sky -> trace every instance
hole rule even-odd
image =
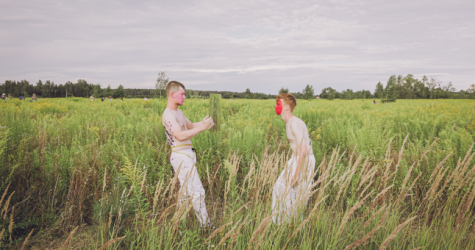
[[[103,86],[115,88],[121,84],[126,88],[153,88],[159,71],[165,71],[170,80],[180,81],[189,89],[199,90],[244,91],[248,88],[253,92],[276,94],[282,86],[293,92],[301,92],[308,83],[319,93],[323,88],[332,87],[340,91],[346,89],[373,91],[379,81],[385,83],[391,75],[404,75],[411,74],[420,79],[424,75],[436,78],[446,84],[451,82],[457,91],[475,84],[475,0],[455,0],[343,1],[263,1],[259,0],[247,1],[121,1],[67,1],[33,0],[11,1],[0,0],[0,81],[25,79],[32,83],[49,80],[59,84],[80,79]]]

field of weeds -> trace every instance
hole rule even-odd
[[[161,122],[161,115],[167,103],[163,100],[142,101],[138,99],[91,102],[87,99],[71,98],[67,99],[42,99],[35,103],[23,101],[0,101],[0,248],[11,249],[287,249],[475,249],[475,172],[474,161],[475,102],[470,100],[403,100],[383,105],[372,105],[370,100],[310,100],[298,100],[294,114],[307,122],[316,159],[315,183],[302,218],[280,226],[273,225],[271,203],[272,187],[290,155],[285,133],[285,123],[274,113],[274,100],[223,100],[219,132],[203,132],[192,140],[198,156],[197,168],[206,192],[206,203],[213,227],[202,231],[190,205],[176,208],[179,185],[169,162],[170,150]],[[208,101],[190,99],[181,109],[192,122],[199,121],[208,114]]]

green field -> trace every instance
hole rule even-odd
[[[125,237],[111,243],[108,249],[173,249],[180,248],[203,249],[243,249],[248,248],[271,249],[342,249],[354,247],[358,249],[415,249],[470,249],[475,247],[474,205],[475,189],[475,172],[472,147],[475,137],[475,100],[399,100],[395,103],[372,105],[370,100],[298,100],[294,114],[306,122],[312,139],[317,169],[315,192],[310,198],[303,222],[299,220],[287,225],[277,226],[270,221],[272,187],[289,155],[289,145],[285,136],[285,123],[274,113],[274,100],[223,100],[219,132],[206,131],[192,140],[198,154],[197,168],[206,191],[206,201],[213,227],[211,231],[201,231],[192,209],[175,209],[178,185],[169,161],[170,151],[161,122],[161,114],[166,106],[166,100],[129,99],[122,102],[70,98],[66,99],[42,99],[35,103],[16,100],[0,102],[0,248],[20,248],[29,234],[25,247],[37,249],[66,246],[79,249],[98,249],[109,241]],[[208,113],[209,100],[187,99],[181,109],[191,122],[201,121]]]

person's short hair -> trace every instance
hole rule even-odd
[[[279,100],[283,99],[285,102],[285,104],[289,105],[292,113],[294,109],[297,105],[297,104],[296,100],[292,94],[282,93],[276,97],[276,103]]]
[[[172,81],[168,83],[166,87],[166,95],[168,96],[170,92],[174,92],[180,88],[180,87],[184,89],[185,89],[185,86],[181,83],[177,81]]]

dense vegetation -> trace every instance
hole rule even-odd
[[[300,92],[292,93],[296,98],[307,99],[312,99],[317,95],[325,99],[381,99],[385,100],[408,99],[475,99],[475,84],[464,90],[463,89],[457,92],[450,82],[446,86],[440,81],[434,78],[428,78],[425,76],[420,80],[415,78],[410,74],[406,76],[391,76],[385,85],[380,82],[377,84],[373,93],[368,90],[357,90],[347,89],[339,92],[331,87],[323,88],[319,94],[312,85],[308,85]],[[156,86],[157,89],[126,89],[121,85],[116,89],[111,89],[110,84],[107,88],[102,89],[100,84],[95,84],[89,83],[85,80],[79,79],[77,83],[67,82],[64,84],[56,84],[48,80],[43,83],[40,79],[34,86],[25,80],[17,81],[8,80],[0,84],[0,93],[10,94],[14,97],[24,96],[31,97],[33,93],[40,97],[46,98],[55,97],[87,97],[94,95],[96,98],[113,96],[115,98],[121,97],[134,98],[153,97],[158,98],[165,95],[165,86],[168,78],[164,80],[159,78],[158,81],[162,87]],[[249,88],[242,92],[189,90],[187,93],[187,98],[209,98],[211,93],[221,94],[223,98],[228,99],[238,98],[253,99],[273,99],[276,95],[272,94],[258,93],[252,92]],[[281,88],[279,92],[289,93],[289,89]]]
[[[222,124],[218,132],[204,132],[192,140],[198,151],[198,171],[207,193],[206,200],[213,227],[210,231],[201,231],[192,211],[183,206],[179,210],[175,206],[178,186],[168,159],[170,152],[161,123],[160,115],[166,106],[165,100],[127,99],[123,101],[102,102],[79,98],[41,99],[35,103],[16,100],[8,101],[0,100],[0,184],[0,248],[22,247],[45,248],[55,243],[76,248],[97,249],[108,242],[112,248],[135,249],[216,248],[220,249],[269,248],[342,249],[356,247],[360,249],[412,249],[420,247],[427,249],[469,249],[474,247],[475,228],[474,223],[475,172],[472,147],[475,137],[475,103],[471,100],[402,100],[382,105],[372,105],[370,100],[299,100],[294,114],[307,122],[317,162],[316,186],[303,219],[279,227],[270,222],[272,186],[289,156],[289,148],[285,135],[285,123],[274,113],[274,100],[223,100]],[[186,100],[182,110],[191,121],[200,121],[208,112],[208,101]]]

